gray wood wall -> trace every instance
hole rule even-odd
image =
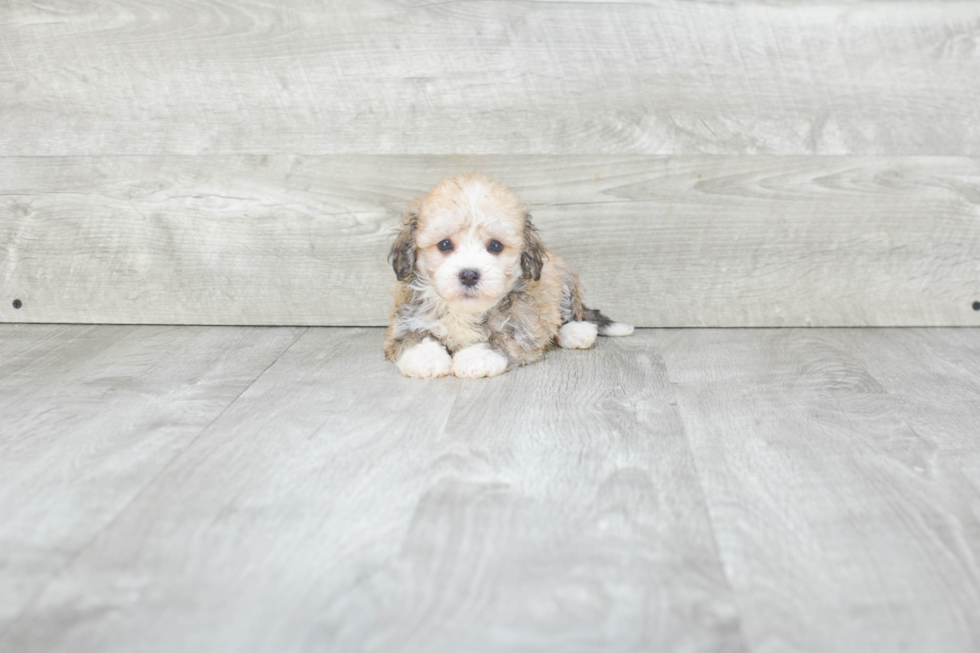
[[[377,325],[385,324],[393,277],[384,260],[401,209],[445,173],[480,169],[516,188],[529,203],[547,242],[581,270],[589,304],[639,326],[980,325],[980,187],[980,2],[708,2],[665,0],[618,2],[427,2],[383,0],[240,2],[162,0],[77,3],[11,1],[0,4],[0,321],[147,323]]]

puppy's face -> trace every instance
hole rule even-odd
[[[428,285],[455,311],[475,313],[487,311],[510,291],[522,276],[539,278],[544,251],[520,199],[513,191],[480,175],[463,175],[443,180],[409,211],[402,233],[392,249],[392,262],[400,280],[406,281],[415,278]]]

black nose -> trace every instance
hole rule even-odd
[[[459,276],[460,282],[467,287],[473,287],[479,282],[479,271],[472,269],[465,269],[459,272]]]

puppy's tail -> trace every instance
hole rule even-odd
[[[605,336],[627,336],[633,333],[634,329],[631,325],[615,322],[596,309],[590,309],[582,306],[582,319],[595,324],[598,328],[598,334]]]

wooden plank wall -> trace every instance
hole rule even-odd
[[[161,0],[78,3],[10,1],[0,5],[0,321],[146,323],[384,325],[393,277],[384,260],[393,229],[406,203],[448,172],[480,169],[516,188],[529,203],[546,241],[581,270],[589,303],[638,326],[980,325],[980,143],[980,2],[704,2],[673,0],[586,2],[299,0],[279,3]]]

